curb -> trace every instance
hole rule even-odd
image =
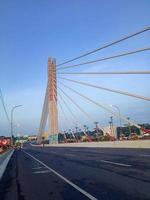
[[[10,159],[14,152],[14,148],[13,150],[10,150],[10,152],[1,164],[0,167],[0,181],[4,173]]]
[[[81,143],[71,143],[55,144],[46,144],[43,146],[48,147],[81,147],[85,148],[83,147],[90,148],[130,148],[135,149],[133,148],[146,149],[150,149],[150,140],[132,140],[128,141],[109,141],[97,142],[93,142],[87,143],[89,142]],[[42,147],[42,145],[38,145],[30,144],[31,146],[38,147]]]

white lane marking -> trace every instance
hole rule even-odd
[[[114,162],[105,160],[99,160],[102,162],[111,164],[116,165],[127,167],[131,167],[132,165],[121,163]]]
[[[58,152],[54,151],[51,150],[50,152],[54,154],[58,154]]]
[[[31,168],[34,170],[38,169],[42,169],[46,167],[40,166],[42,167],[37,167]]]
[[[44,166],[60,178],[70,185],[81,193],[87,197],[92,200],[99,200],[93,196],[78,186],[72,182],[70,181],[66,178],[57,172],[53,169],[48,166],[41,161],[36,158],[30,154],[23,150],[23,152],[38,162],[42,165]]]
[[[44,170],[42,171],[36,171],[32,173],[34,174],[39,174],[50,173],[50,170]]]
[[[141,154],[138,156],[146,157],[150,157],[150,155],[146,154]]]
[[[69,154],[64,154],[62,155],[69,156],[76,157],[76,155],[68,153]]]

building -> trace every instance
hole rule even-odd
[[[107,133],[111,136],[115,138],[117,138],[117,127],[115,126],[111,126],[113,125],[105,127],[104,128],[105,133]]]

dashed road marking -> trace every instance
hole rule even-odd
[[[42,169],[46,167],[40,166],[42,167],[37,167],[31,168],[34,170],[38,169]]]
[[[150,157],[150,155],[148,154],[141,154],[138,156],[146,157]]]
[[[81,193],[85,196],[89,198],[91,200],[99,200],[93,196],[89,193],[84,190],[72,182],[70,181],[66,178],[60,174],[50,167],[38,159],[33,156],[27,152],[23,150],[23,152],[35,160],[39,163],[44,166],[48,169],[49,169],[50,172],[52,172],[67,183],[75,189]]]
[[[65,153],[64,156],[67,156],[76,157],[76,155],[68,153]]]
[[[131,167],[132,165],[122,163],[114,162],[106,160],[99,160],[102,162],[111,164],[116,165],[127,167]]]
[[[50,173],[50,170],[43,170],[41,171],[36,171],[32,173],[34,174],[39,174]]]

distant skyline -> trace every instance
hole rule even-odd
[[[150,0],[110,0],[90,0],[84,1],[78,0],[74,1],[66,0],[27,0],[25,1],[13,0],[0,1],[0,85],[4,98],[7,110],[10,116],[11,108],[16,105],[20,104],[24,105],[17,109],[14,114],[14,130],[15,134],[36,134],[38,130],[46,88],[47,80],[47,65],[48,57],[55,58],[58,64],[72,58],[120,38],[131,33],[133,33],[150,25]],[[111,104],[119,106],[122,115],[129,117],[137,123],[150,122],[150,102],[134,98],[82,86],[62,80],[59,80],[62,82],[99,102],[107,106]],[[72,79],[99,85],[106,87],[127,91],[149,97],[150,93],[149,87],[150,79],[150,75],[80,75],[58,75],[58,77],[66,77]],[[74,68],[63,70],[61,72],[111,71],[140,70],[150,70],[150,53],[147,51],[138,54]],[[119,44],[69,64],[69,65],[83,61],[93,60],[112,55],[145,47],[150,47],[150,31],[149,31]],[[100,109],[94,105],[84,100],[71,92],[58,83],[59,86],[64,90],[97,121],[103,126],[108,125],[110,114]],[[0,135],[10,135],[10,128],[0,101]],[[86,119],[82,113],[81,113],[64,97],[79,120],[82,125],[87,124],[91,129],[94,124]],[[69,128],[59,108],[60,113],[59,118],[59,124],[62,129]],[[62,102],[61,103],[68,118],[70,119],[69,127],[72,127],[79,122],[72,122],[74,121]],[[118,126],[118,119],[114,118],[114,123]]]

